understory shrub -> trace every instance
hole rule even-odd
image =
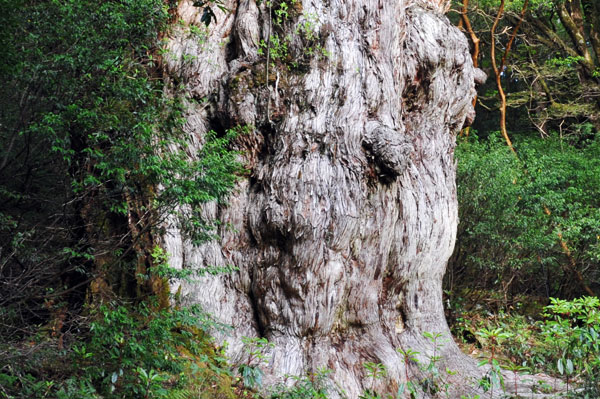
[[[197,306],[163,309],[158,308],[157,300],[136,305],[114,302],[105,304],[89,311],[76,336],[63,336],[62,341],[52,340],[42,334],[32,340],[23,348],[1,346],[2,352],[10,355],[10,362],[0,368],[0,398],[68,398],[72,399],[103,398],[107,399],[192,397],[193,392],[203,395],[195,397],[233,398],[233,383],[232,374],[223,354],[210,337],[207,330],[223,327],[214,321]]]
[[[458,192],[460,221],[455,252],[451,260],[445,288],[456,291],[462,287],[486,288],[494,286],[500,288],[505,296],[515,293],[524,293],[543,296],[573,296],[592,293],[600,284],[600,270],[597,266],[600,260],[600,139],[575,143],[559,138],[515,137],[516,157],[497,135],[484,140],[471,137],[458,145],[456,152],[458,163]]]
[[[457,339],[468,348],[471,354],[478,354],[484,359],[496,359],[496,365],[509,372],[534,374],[539,373],[546,373],[561,379],[567,386],[567,396],[575,398],[598,398],[600,393],[600,300],[596,297],[582,297],[571,300],[552,298],[537,319],[519,314],[518,311],[490,313],[481,309],[464,312],[463,317],[451,326]],[[502,337],[502,343],[496,338],[492,337]],[[475,337],[475,341],[466,338]],[[511,387],[505,387],[509,392]]]

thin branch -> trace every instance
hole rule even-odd
[[[491,30],[491,56],[492,64],[496,79],[497,86],[501,102],[500,109],[500,124],[501,132],[507,144],[513,153],[516,155],[516,152],[507,132],[506,123],[507,104],[506,95],[503,89],[501,80],[502,74],[506,66],[506,61],[523,20],[528,6],[529,0],[525,0],[521,12],[519,20],[510,37],[502,57],[500,67],[497,66],[496,57],[496,48],[495,44],[496,32],[499,22],[504,12],[505,0],[502,0],[492,27]]]
[[[468,14],[468,10],[469,0],[463,0],[463,4],[460,23],[466,28],[467,33],[468,33],[473,44],[473,50],[472,57],[473,67],[476,68],[478,67],[478,60],[480,49],[480,40],[475,33],[469,19]],[[469,137],[470,127],[466,127],[461,133],[461,136],[463,133],[465,137]],[[472,106],[475,107],[477,103],[477,93],[472,100]]]

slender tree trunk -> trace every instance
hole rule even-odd
[[[504,12],[505,1],[501,0],[499,8],[490,31],[491,37],[491,45],[490,56],[492,63],[492,67],[495,75],[496,85],[498,90],[498,94],[500,98],[500,127],[501,133],[512,152],[516,153],[513,146],[507,131],[506,124],[506,114],[507,110],[506,99],[506,95],[503,89],[501,80],[504,69],[504,62],[501,63],[500,67],[497,66],[496,55],[496,29]]]
[[[473,49],[471,55],[472,57],[473,67],[478,68],[478,60],[480,49],[480,40],[477,36],[473,29],[468,16],[468,12],[469,0],[463,0],[463,4],[461,17],[460,21],[459,28],[460,29],[464,28],[468,34],[473,44]],[[475,74],[475,82],[481,84],[485,82],[487,76],[480,74]],[[470,130],[470,126],[466,126],[461,132],[461,134],[468,138]],[[476,94],[472,101],[472,105],[474,110],[477,102],[477,96]],[[475,70],[479,71],[478,69]]]
[[[496,36],[496,29],[501,18],[504,12],[505,1],[501,0],[499,8],[491,30],[491,48],[490,55],[495,76],[499,95],[501,101],[500,106],[500,124],[501,132],[507,144],[512,152],[516,154],[516,152],[508,135],[506,124],[507,105],[506,96],[501,81],[502,75],[505,69],[506,63],[519,29],[524,19],[526,11],[528,6],[529,0],[525,0],[522,7],[520,17],[512,32],[502,57],[500,67],[497,66],[495,49],[496,50],[495,40]]]
[[[374,386],[383,392],[395,393],[400,383],[423,375],[415,362],[405,362],[397,348],[416,350],[422,364],[436,351],[444,360],[439,366],[459,373],[443,377],[452,384],[452,398],[474,390],[467,381],[480,372],[452,341],[443,313],[441,282],[455,239],[457,220],[454,150],[455,135],[473,115],[474,70],[465,37],[441,14],[447,7],[446,1],[330,1],[310,0],[287,4],[285,16],[280,2],[227,1],[228,14],[217,11],[217,19],[203,35],[202,11],[182,0],[177,12],[182,23],[173,30],[165,60],[166,75],[192,99],[187,106],[187,129],[200,146],[207,129],[219,130],[241,124],[255,127],[250,134],[240,136],[236,143],[249,170],[226,205],[207,205],[204,216],[225,221],[218,231],[219,240],[194,248],[173,228],[164,236],[174,266],[191,267],[235,265],[240,271],[182,286],[189,301],[198,302],[223,322],[235,327],[227,338],[229,354],[238,362],[244,359],[241,336],[265,336],[275,345],[270,354],[266,383],[322,367],[333,369],[333,379],[355,399],[365,386],[363,362],[384,363],[389,375]],[[422,333],[441,333],[447,341],[437,350]]]
[[[581,10],[579,2],[575,4],[570,5],[576,10],[574,19],[567,9],[566,3],[561,3],[557,4],[559,18],[563,26],[571,39],[574,46],[577,50],[578,55],[582,57],[583,59],[581,63],[583,67],[585,74],[588,79],[593,75],[594,67],[594,63],[590,53],[584,36],[582,31],[583,27],[583,24],[581,16]],[[576,21],[581,23],[581,27],[577,25]]]
[[[585,15],[585,19],[589,28],[589,34],[591,42],[596,58],[596,65],[600,65],[600,5],[597,1],[591,0],[582,0],[582,4],[584,11]]]
[[[551,48],[556,46],[562,50],[567,55],[573,57],[578,57],[578,52],[571,47],[550,27],[548,23],[538,16],[531,14],[527,14],[527,23],[525,27],[529,24],[531,25],[530,32],[535,35],[537,40]]]

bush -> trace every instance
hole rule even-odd
[[[571,300],[550,298],[550,303],[536,319],[513,312],[500,312],[496,314],[479,311],[464,312],[461,321],[454,325],[454,330],[460,332],[459,339],[468,333],[477,338],[468,351],[488,358],[481,363],[490,363],[490,359],[496,361],[496,371],[500,367],[515,374],[524,372],[528,374],[544,373],[560,378],[567,386],[567,397],[584,398],[598,398],[600,393],[600,300],[596,297],[582,297]],[[502,343],[496,338],[502,336]],[[512,390],[512,386],[505,389]]]
[[[216,397],[233,397],[231,371],[222,353],[215,346],[207,331],[219,326],[197,306],[174,309],[158,309],[158,300],[154,303],[143,302],[137,305],[122,303],[109,303],[89,311],[90,323],[85,322],[80,326],[86,330],[79,332],[62,350],[53,344],[46,347],[47,338],[39,337],[46,341],[31,342],[32,347],[19,350],[12,348],[12,363],[0,368],[0,382],[6,398],[43,398],[50,397],[79,399],[88,398],[170,398],[178,392],[190,397],[195,390]]]
[[[588,289],[600,283],[600,270],[597,266],[600,259],[600,140],[589,141],[576,147],[557,137],[545,139],[526,137],[515,138],[515,144],[519,158],[515,157],[497,135],[484,140],[471,137],[457,146],[459,215],[460,219],[456,249],[451,261],[446,286],[452,289],[452,281],[460,280],[464,286],[484,287],[501,286],[505,295],[517,292],[549,296],[589,293]]]
[[[566,379],[567,384],[577,381],[581,388],[574,393],[575,397],[585,398],[600,397],[600,300],[596,297],[583,297],[569,301],[552,298],[550,305],[546,307],[546,319],[541,326],[541,333],[543,337],[543,344],[536,348],[536,352],[544,354],[552,371]]]

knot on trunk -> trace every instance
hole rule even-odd
[[[407,137],[400,132],[391,128],[382,125],[376,122],[367,123],[367,131],[364,137],[363,142],[364,147],[370,154],[375,164],[380,170],[380,175],[390,178],[395,178],[404,173],[408,165],[410,158],[410,154],[414,149],[412,143],[408,141]]]
[[[482,69],[478,68],[474,68],[474,80],[477,85],[481,85],[484,84],[487,79],[487,75]]]

